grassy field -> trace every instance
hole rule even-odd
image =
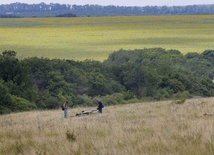
[[[214,98],[198,98],[187,100],[181,104],[176,104],[176,101],[168,101],[148,103],[141,103],[112,106],[105,106],[103,114],[97,114],[81,117],[74,117],[75,113],[83,110],[82,108],[70,109],[68,119],[63,120],[63,114],[61,110],[27,112],[5,115],[0,116],[0,155],[16,155],[20,154],[25,155],[60,155],[58,154],[68,155],[75,154],[73,155],[95,154],[104,155],[111,154],[119,155],[142,154],[163,155],[167,154],[192,155],[210,155],[214,153]],[[93,107],[86,109],[88,110],[93,109]]]
[[[98,60],[106,60],[109,54],[120,49],[139,49],[157,47],[161,47],[167,49],[177,49],[183,53],[192,52],[202,52],[208,49],[214,49],[214,15],[196,15],[192,16],[145,16],[111,17],[89,17],[67,18],[31,18],[9,19],[0,19],[0,51],[13,50],[17,52],[19,58],[23,58],[35,56],[41,57],[81,60],[89,59]]]

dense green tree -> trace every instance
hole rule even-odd
[[[31,75],[30,67],[27,63],[20,61],[16,58],[16,52],[12,51],[4,51],[0,57],[0,76],[3,80],[9,89],[10,93],[14,95],[19,96],[23,98],[27,99],[33,102],[36,100],[37,96],[37,89],[33,86],[33,82],[31,80]]]
[[[143,96],[142,92],[143,94],[144,83],[145,85],[145,80],[144,71],[142,67],[137,65],[138,66],[136,66],[132,64],[129,65],[131,66],[126,68],[128,69],[124,71],[126,72],[123,72],[124,77],[122,78],[122,82],[127,89],[128,90],[129,90],[133,91],[135,95],[139,98],[141,98]]]
[[[212,64],[214,64],[214,50],[205,50],[201,55],[201,57],[208,61]]]
[[[11,81],[15,83],[19,81],[16,80],[20,78],[16,76],[20,76],[18,75],[20,67],[18,59],[16,57],[16,53],[13,51],[6,51],[1,54],[3,55],[0,55],[0,75],[2,79],[6,82],[7,82]]]
[[[12,106],[12,101],[8,88],[4,85],[4,81],[2,80],[0,80],[0,114],[9,113],[13,110],[11,110]]]
[[[89,86],[88,95],[93,97],[101,95],[106,95],[106,84],[107,82],[105,78],[101,73],[97,72],[91,72],[87,75],[88,81]]]
[[[102,98],[108,105],[124,103],[128,100],[144,99],[144,98],[157,100],[186,98],[193,96],[214,96],[214,84],[213,79],[214,75],[213,54],[212,50],[205,51],[201,54],[193,53],[189,53],[183,56],[178,50],[167,50],[160,48],[145,49],[131,50],[121,50],[112,53],[106,61],[102,62],[90,60],[81,61],[39,58],[34,57],[21,60],[17,59],[15,51],[4,51],[0,56],[0,109],[0,114],[18,111],[31,110],[38,108],[45,109],[53,109],[58,108],[65,100],[69,100],[69,106],[94,106],[97,98]]]

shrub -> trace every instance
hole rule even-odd
[[[60,105],[60,100],[59,102],[58,98],[50,96],[50,97],[45,100],[45,107],[48,109],[55,109],[59,107]]]
[[[190,98],[191,96],[188,91],[182,91],[184,92],[180,92],[173,94],[172,98],[175,99],[181,99],[179,100]]]
[[[7,114],[13,112],[11,110],[6,107],[0,105],[0,115],[3,114]]]
[[[76,137],[77,137],[74,132],[75,131],[72,132],[68,130],[67,129],[66,136],[67,140],[71,142],[76,141]]]
[[[30,110],[37,109],[36,105],[33,103],[32,103],[29,101],[23,98],[18,97],[13,95],[11,95],[12,100],[13,104],[12,111],[28,111]]]

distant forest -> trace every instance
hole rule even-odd
[[[131,16],[154,15],[183,15],[206,14],[214,14],[214,4],[210,5],[199,5],[177,6],[137,6],[133,7],[123,6],[117,6],[111,5],[107,6],[95,5],[73,5],[53,3],[47,4],[43,3],[35,4],[17,3],[19,2],[15,3],[8,4],[2,5],[0,5],[0,12],[1,18],[22,17],[61,17],[65,15],[65,17],[88,16]]]

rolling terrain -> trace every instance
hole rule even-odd
[[[84,60],[89,59],[102,61],[107,59],[108,55],[114,51],[121,49],[129,50],[159,47],[167,49],[175,49],[185,54],[189,52],[196,52],[200,53],[209,49],[214,49],[214,24],[213,15],[184,15],[182,16],[143,16],[111,17],[88,17],[66,18],[26,18],[4,19],[0,19],[0,51],[11,50],[17,52],[18,57],[22,59],[28,57],[43,57],[65,59]]]
[[[213,132],[214,128],[214,98],[193,98],[182,102],[174,101],[151,102],[120,105],[112,106],[106,106],[103,110],[103,114],[96,114],[83,117],[76,117],[75,114],[80,111],[94,109],[94,107],[69,109],[69,118],[64,120],[62,109],[50,111],[38,111],[18,113],[0,116],[0,155],[15,154],[29,155],[42,154],[50,155],[67,154],[116,154],[120,155],[129,154],[213,154],[214,150]]]

